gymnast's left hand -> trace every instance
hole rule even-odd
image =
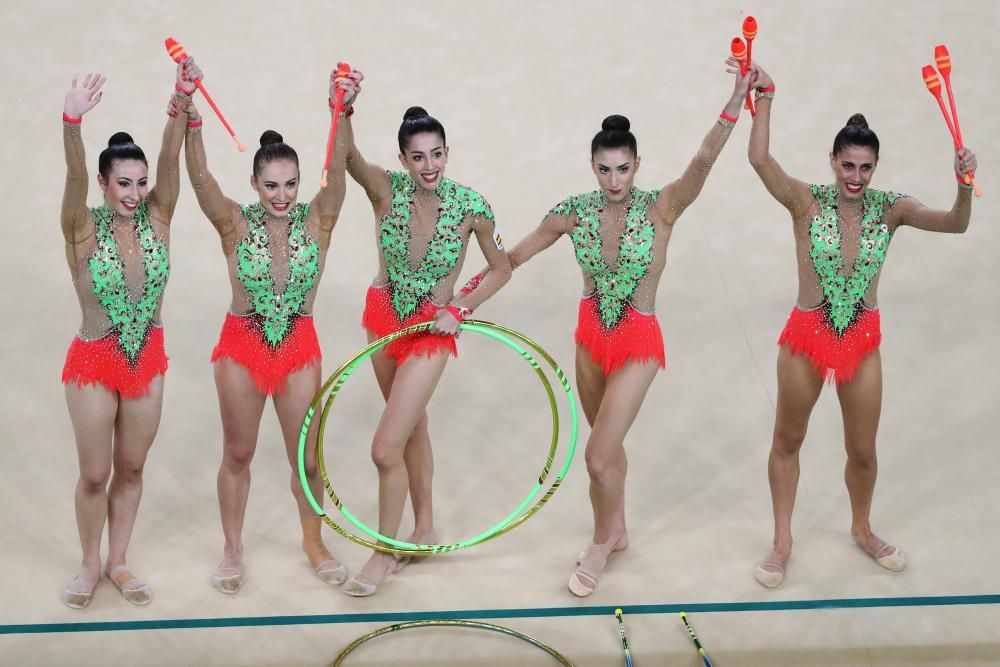
[[[365,76],[358,70],[352,68],[346,77],[336,78],[337,70],[332,71],[330,77],[330,89],[329,93],[331,101],[335,99],[338,90],[344,90],[344,95],[343,104],[345,109],[350,108],[356,100],[361,91],[361,82]],[[343,63],[337,63],[339,67]]]
[[[196,87],[195,81],[202,78],[204,74],[189,55],[178,63],[176,79],[177,87],[189,96],[194,94]]]
[[[964,146],[957,151],[956,150],[954,165],[956,173],[962,178],[968,173],[972,172],[974,174],[977,168],[977,159],[975,154],[970,150]]]
[[[461,323],[447,308],[440,308],[435,317],[434,323],[430,329],[430,333],[440,335],[445,335],[456,336],[459,332]]]

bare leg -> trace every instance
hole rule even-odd
[[[434,466],[426,410],[410,435],[404,450],[404,461],[407,471],[410,497],[414,513],[415,523],[413,532],[405,539],[409,542],[431,544],[437,541],[433,520],[432,485]],[[371,357],[373,368],[383,397],[388,401],[396,371],[395,360],[380,353]],[[410,558],[398,558],[397,570],[408,563]],[[368,337],[370,343],[376,340],[377,336],[369,332]]]
[[[83,555],[81,572],[63,593],[63,602],[74,608],[83,608],[89,604],[93,590],[101,576],[100,544],[108,510],[107,483],[111,473],[112,461],[112,442],[119,399],[116,393],[96,384],[81,387],[70,383],[65,385],[65,395],[75,437],[80,473],[75,493],[76,518]]]
[[[214,586],[223,593],[236,593],[242,585],[242,531],[250,484],[250,465],[256,449],[259,427],[266,397],[258,391],[253,379],[247,370],[230,359],[221,357],[214,365],[214,370],[223,428],[223,456],[218,473],[217,484],[221,519],[225,542],[223,558],[212,580]]]
[[[372,456],[379,473],[379,533],[394,538],[400,525],[408,488],[408,474],[404,457],[404,451],[414,429],[422,419],[429,401],[446,365],[449,354],[442,352],[431,357],[415,356],[408,359],[396,372],[387,404],[373,439]],[[396,563],[395,559],[389,554],[375,552],[360,573],[345,584],[345,592],[357,596],[372,595]]]
[[[151,602],[151,592],[146,584],[130,572],[126,565],[126,554],[137,514],[143,486],[142,474],[148,452],[153,443],[161,419],[164,379],[162,375],[152,379],[149,387],[150,395],[136,399],[120,399],[115,430],[113,460],[113,473],[108,490],[109,549],[106,571],[128,602],[140,606]]]
[[[321,367],[318,363],[288,375],[284,393],[272,397],[281,428],[291,469],[290,487],[296,501],[303,532],[302,546],[318,577],[328,583],[339,585],[347,578],[347,568],[332,556],[323,543],[321,536],[322,520],[317,516],[305,496],[298,472],[298,449],[302,423],[311,402],[321,386]],[[305,462],[306,475],[312,494],[318,503],[322,504],[324,491],[316,460],[316,441],[318,433],[318,420],[314,420],[311,425],[305,450]]]
[[[595,377],[601,372],[586,350],[578,347],[577,360],[577,376],[582,396],[586,395],[584,408],[592,427],[585,454],[590,481],[590,494],[594,516],[594,532],[592,542],[580,560],[579,566],[570,579],[569,588],[575,595],[584,596],[592,593],[603,570],[608,556],[612,551],[627,549],[628,541],[624,510],[627,458],[624,446],[624,439],[638,413],[649,387],[659,368],[655,361],[639,364],[629,363],[613,372],[607,379]],[[600,395],[597,412],[593,413],[594,401]]]
[[[838,386],[838,395],[842,409],[847,457],[845,469],[845,480],[849,493],[852,511],[852,535],[856,543],[882,566],[894,571],[902,570],[906,563],[901,552],[875,535],[871,530],[870,519],[872,501],[877,474],[876,437],[880,416],[882,396],[882,376],[880,354],[876,351],[862,361],[853,380]]]
[[[774,521],[773,549],[766,559],[754,572],[755,579],[769,589],[781,584],[792,547],[791,520],[794,507],[799,476],[799,453],[806,434],[809,418],[822,389],[823,380],[815,371],[809,358],[802,355],[791,355],[783,345],[779,352],[777,367],[778,383],[778,400],[772,446],[768,463],[768,472],[772,498]]]

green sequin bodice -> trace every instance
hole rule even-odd
[[[841,219],[837,209],[839,188],[835,185],[810,185],[812,193],[820,211],[811,221],[809,227],[810,253],[824,298],[824,306],[829,322],[839,337],[859,316],[865,295],[884,263],[892,233],[883,219],[895,200],[907,196],[899,193],[867,189],[863,197],[858,253],[851,276],[845,277],[841,232],[839,224]]]
[[[271,269],[273,256],[270,246],[271,239],[264,222],[266,211],[260,203],[240,207],[248,224],[248,232],[237,247],[236,275],[251,297],[255,314],[259,317],[265,340],[272,347],[276,347],[284,340],[294,319],[298,316],[310,292],[316,285],[319,273],[320,254],[318,242],[309,235],[306,223],[310,206],[298,203],[291,211],[288,232],[288,278],[284,291],[277,295]]]
[[[392,199],[388,211],[379,221],[379,243],[392,289],[392,304],[400,321],[410,316],[429,295],[432,289],[456,267],[463,250],[463,240],[458,228],[467,216],[481,215],[488,220],[495,221],[492,211],[486,200],[477,192],[448,179],[443,179],[434,192],[441,199],[435,230],[422,260],[416,269],[411,268],[409,249],[411,237],[411,223],[414,210],[413,199],[417,186],[407,172],[387,172],[391,180]]]
[[[649,217],[649,206],[655,202],[659,192],[633,188],[630,194],[630,201],[620,237],[616,268],[612,270],[603,257],[599,219],[608,197],[601,190],[569,197],[552,209],[550,213],[566,215],[575,213],[579,221],[570,234],[578,263],[587,276],[593,280],[599,300],[599,310],[604,327],[610,329],[616,326],[624,314],[626,306],[639,283],[647,273],[653,258],[653,243],[655,236],[655,227]]]
[[[125,266],[112,230],[113,212],[107,205],[90,210],[95,224],[96,246],[88,261],[93,283],[93,290],[117,333],[119,345],[131,363],[135,363],[146,339],[146,335],[158,309],[169,275],[169,256],[166,244],[153,228],[149,220],[147,201],[142,201],[136,210],[135,229],[141,251],[145,275],[142,293],[138,301],[131,301]]]

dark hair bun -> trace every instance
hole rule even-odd
[[[422,107],[418,106],[414,106],[407,109],[404,114],[403,119],[405,123],[405,121],[422,117],[428,117],[429,115],[427,111]]]
[[[856,113],[849,118],[845,126],[852,127],[854,126],[863,128],[868,129],[869,127],[868,123],[864,116],[860,113]]]
[[[108,147],[119,145],[126,145],[130,144],[134,145],[134,140],[127,132],[117,132],[111,136],[108,141]]]
[[[259,141],[262,147],[269,144],[276,144],[283,143],[283,137],[277,132],[273,130],[266,130],[261,136]]]
[[[606,117],[602,123],[602,130],[607,131],[621,131],[626,132],[630,130],[630,121],[625,117],[621,115],[612,115],[607,117]]]

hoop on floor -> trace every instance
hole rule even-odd
[[[353,515],[338,497],[331,484],[325,467],[324,446],[325,425],[334,399],[355,369],[376,352],[400,337],[428,329],[432,326],[432,321],[416,324],[375,341],[352,357],[333,373],[315,397],[306,414],[300,434],[298,456],[299,475],[306,497],[316,514],[338,533],[356,543],[378,551],[403,555],[426,555],[453,551],[475,545],[508,532],[538,512],[559,487],[570,465],[575,452],[578,432],[578,419],[573,392],[568,380],[563,372],[547,352],[526,336],[505,327],[482,321],[467,321],[460,325],[461,329],[472,331],[494,338],[516,351],[532,366],[546,390],[553,418],[553,433],[547,458],[542,470],[531,490],[517,508],[492,528],[464,541],[447,544],[416,544],[387,537],[370,528]],[[321,413],[317,443],[317,463],[327,492],[333,503],[354,526],[380,542],[375,542],[350,532],[333,521],[317,503],[306,480],[304,460],[308,431],[317,410],[329,391]],[[539,354],[554,371],[567,398],[571,420],[570,441],[565,461],[551,486],[537,503],[529,511],[525,510],[542,487],[553,465],[558,444],[559,420],[555,396],[548,379],[533,356],[511,338],[526,344]]]
[[[346,657],[361,645],[370,640],[385,634],[401,630],[428,627],[464,627],[492,631],[520,639],[529,643],[547,653],[561,664],[567,667],[573,667],[573,663],[567,658],[553,648],[530,636],[507,627],[482,622],[454,619],[456,620],[426,620],[406,622],[383,627],[356,639],[342,651],[331,665],[331,667],[340,667]]]

